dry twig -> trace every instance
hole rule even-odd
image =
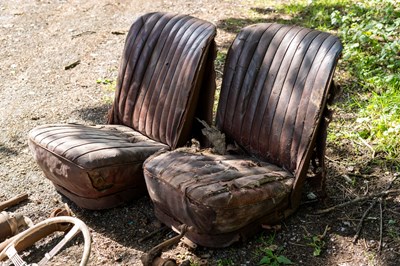
[[[159,233],[167,230],[168,228],[168,227],[164,225],[165,226],[163,226],[156,230],[151,232],[138,240],[138,243],[141,243],[150,238]]]
[[[75,61],[65,66],[64,69],[67,70],[74,68],[81,63],[81,60],[76,60],[78,61]]]
[[[372,152],[371,158],[374,159],[375,157],[376,152],[372,146],[363,139],[364,138],[359,137],[359,138],[364,145]]]
[[[365,219],[367,215],[370,211],[376,204],[378,202],[374,201],[373,201],[367,210],[365,211],[358,224],[356,233],[354,237],[353,238],[353,244],[357,242],[358,239],[361,232],[362,226]]]
[[[373,194],[363,197],[359,197],[355,199],[336,205],[329,208],[320,210],[315,213],[317,214],[325,214],[340,208],[359,202],[379,197],[384,197],[388,195],[393,194],[400,193],[400,189],[397,189],[393,190],[388,190]]]
[[[382,195],[377,198],[376,200],[376,197],[369,207],[364,213],[358,225],[356,234],[353,239],[353,243],[356,243],[359,237],[362,227],[364,221],[367,215],[374,206],[379,202],[380,210],[380,238],[378,250],[380,253],[382,246],[383,224],[382,204],[383,199],[387,195]],[[384,192],[388,192],[397,178],[399,176],[395,176],[388,184]]]
[[[388,211],[396,215],[399,215],[400,217],[400,213],[390,209],[385,209]]]
[[[383,198],[382,197],[379,199],[380,213],[380,236],[379,241],[378,252],[380,253],[382,249],[383,233],[383,219],[382,202]]]

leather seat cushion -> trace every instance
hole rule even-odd
[[[178,150],[155,155],[146,160],[144,164],[144,173],[148,191],[155,205],[156,213],[162,212],[167,216],[172,217],[182,223],[192,227],[200,234],[222,234],[235,231],[270,213],[279,206],[287,205],[288,197],[292,188],[294,178],[292,174],[283,169],[271,164],[263,162],[253,158],[234,155],[226,155],[222,156],[203,152],[194,152],[188,149],[178,149]]]
[[[128,127],[121,125],[109,125],[87,126],[75,124],[64,124],[62,125],[45,125],[34,128],[29,134],[29,145],[34,157],[46,175],[55,185],[57,189],[82,207],[93,209],[104,208],[99,205],[106,204],[108,208],[118,204],[118,200],[127,201],[145,193],[145,188],[142,171],[142,167],[144,160],[154,153],[162,149],[170,149],[167,145],[152,140]],[[84,199],[97,199],[119,194],[123,195],[119,199],[104,201],[92,201]]]

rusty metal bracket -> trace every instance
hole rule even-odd
[[[161,252],[164,248],[177,244],[185,234],[188,230],[188,226],[184,224],[179,227],[180,231],[179,235],[176,236],[161,243],[142,255],[141,260],[144,266],[173,266],[177,264],[171,260],[165,260],[161,258],[160,257]]]
[[[0,241],[2,241],[19,233],[21,228],[26,226],[28,225],[26,221],[22,215],[20,214],[12,214],[4,211],[0,213]]]

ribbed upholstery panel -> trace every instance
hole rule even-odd
[[[333,71],[342,48],[339,39],[329,34],[305,28],[275,24],[260,24],[243,29],[233,43],[228,53],[217,115],[217,125],[229,138],[233,139],[249,152],[264,160],[275,164],[295,173],[301,162],[309,151],[324,107]]]
[[[269,210],[282,203],[287,204],[288,196],[294,180],[293,175],[277,166],[251,158],[240,156],[226,156],[177,150],[169,153],[164,153],[149,159],[145,163],[144,172],[149,194],[158,209],[172,217],[176,217],[183,223],[190,226],[194,226],[198,232],[205,234],[210,233],[214,234],[232,232],[261,217],[265,214],[265,210]]]
[[[51,180],[57,189],[59,191],[83,208],[96,209],[110,208],[139,197],[146,192],[142,172],[142,165],[145,159],[161,149],[170,149],[167,145],[157,142],[128,127],[121,125],[110,125],[88,126],[72,124],[60,124],[58,125],[44,125],[36,127],[29,132],[29,146],[35,159],[47,178]]]
[[[34,146],[39,146],[51,153],[75,164],[82,169],[88,170],[132,163],[143,162],[146,158],[162,148],[169,149],[167,145],[152,140],[128,127],[121,125],[112,125],[90,126],[71,124],[61,124],[57,125],[45,125],[37,127],[29,132],[29,140],[36,145]]]
[[[190,126],[194,111],[201,84],[201,76],[204,71],[204,65],[207,58],[207,51],[216,33],[215,28],[212,24],[189,16],[158,13],[152,13],[142,17],[133,24],[127,37],[124,55],[119,74],[115,100],[110,121],[113,124],[124,124],[155,140],[166,144],[174,148],[186,137],[184,128]]]

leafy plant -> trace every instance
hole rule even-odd
[[[400,241],[400,235],[399,230],[396,226],[397,222],[395,220],[391,219],[388,222],[388,234],[391,238],[395,240]]]
[[[271,266],[288,265],[293,264],[293,262],[289,259],[286,257],[282,255],[276,255],[273,250],[267,248],[267,249],[264,250],[264,255],[261,260],[260,259],[259,265],[267,265]]]
[[[312,247],[314,249],[313,252],[313,256],[320,256],[322,251],[325,246],[325,242],[318,234],[317,236],[307,237],[307,238],[312,241],[307,244]]]
[[[200,266],[200,264],[192,259],[190,259],[190,266]]]
[[[326,235],[330,228],[327,226],[326,226],[324,231],[323,234],[319,235],[312,235],[307,231],[305,227],[304,228],[307,234],[305,237],[309,242],[307,245],[313,248],[313,256],[320,256],[322,252],[326,245],[326,243],[324,239]]]
[[[99,78],[101,79],[97,79],[96,82],[96,83],[105,85],[109,85],[115,83],[115,80],[106,78],[102,79],[104,78]]]
[[[234,264],[232,260],[233,259],[228,259],[224,258],[226,259],[218,259],[217,262],[217,266],[233,266]]]
[[[263,246],[256,252],[257,257],[258,256],[262,256],[262,257],[258,264],[261,265],[269,265],[273,266],[286,265],[293,264],[293,262],[289,259],[283,255],[279,254],[282,252],[282,248],[277,246],[278,245],[273,244],[275,238],[275,234],[273,234],[267,237],[265,236],[264,235],[260,237],[259,242],[261,242]]]
[[[114,98],[114,94],[116,87],[116,79],[102,78],[100,78],[96,80],[96,83],[101,85],[101,87],[109,94],[103,96],[103,102],[105,102],[107,104],[112,104]]]

